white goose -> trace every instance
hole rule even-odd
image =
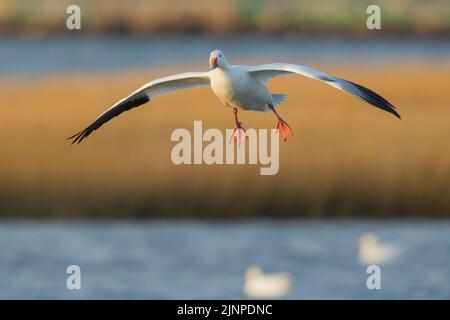
[[[273,273],[267,274],[262,271],[258,266],[251,266],[247,268],[245,275],[245,280],[243,290],[246,296],[252,298],[272,298],[281,297],[287,294],[290,290],[292,286],[293,282],[293,278],[291,274],[287,273]]]
[[[368,233],[361,236],[358,240],[358,259],[361,265],[365,265],[378,264],[382,264],[391,260],[398,254],[398,249],[396,246],[387,244],[381,244],[375,235]]]
[[[355,83],[335,77],[330,76],[324,73],[305,66],[283,63],[266,64],[257,66],[251,66],[229,65],[221,50],[215,50],[210,53],[210,70],[206,72],[187,72],[154,80],[146,84],[108,109],[84,129],[68,139],[73,139],[72,143],[79,143],[102,125],[123,112],[144,104],[160,95],[170,92],[200,86],[206,86],[210,85],[212,90],[222,103],[233,110],[235,123],[235,127],[232,138],[235,142],[245,138],[245,131],[238,119],[237,115],[238,109],[266,112],[273,111],[278,120],[277,129],[284,139],[293,133],[289,125],[280,117],[275,108],[283,102],[286,97],[286,94],[272,94],[266,86],[267,82],[274,77],[282,75],[297,74],[320,80],[338,89],[346,91],[376,107],[391,113],[400,119],[400,116],[393,105],[373,91]]]

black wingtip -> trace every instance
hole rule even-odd
[[[382,108],[380,107],[382,109],[390,113],[400,120],[401,120],[401,116],[396,110],[394,106],[389,103],[384,105],[383,106]]]
[[[394,114],[400,121],[402,119],[401,116],[398,112],[394,111],[395,112]]]
[[[389,112],[394,115],[394,116],[400,120],[401,120],[401,116],[397,111],[395,107],[390,103],[386,101],[386,103],[383,103],[383,107],[380,107],[380,108]]]
[[[72,140],[71,145],[73,145],[76,141],[78,138],[78,136],[82,133],[80,132],[77,133],[67,138],[66,137],[66,141],[68,140]]]
[[[90,133],[87,129],[85,129],[66,139],[67,140],[72,140],[71,145],[76,144],[74,143],[78,144],[86,138]]]
[[[350,81],[346,81],[353,85],[359,90],[361,94],[357,95],[362,99],[376,107],[388,112],[392,114],[396,117],[401,120],[401,115],[397,112],[395,107],[388,101],[384,98],[375,92],[365,87]]]
[[[74,137],[75,138],[82,132],[79,132],[75,134],[65,139],[67,140],[65,141],[70,140],[74,139],[73,140],[71,143],[72,145],[75,141]]]

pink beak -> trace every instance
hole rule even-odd
[[[213,69],[216,67],[217,67],[217,57],[210,57],[210,68]]]

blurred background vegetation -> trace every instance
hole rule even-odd
[[[194,120],[203,120],[204,126],[224,129],[233,127],[232,115],[206,87],[160,97],[150,105],[131,111],[112,121],[79,146],[72,146],[64,139],[76,132],[115,102],[149,80],[168,74],[199,69],[198,64],[188,62],[182,55],[170,61],[170,67],[143,64],[137,69],[129,69],[130,63],[136,57],[125,41],[107,42],[104,60],[120,51],[114,63],[122,67],[106,73],[94,67],[78,72],[76,61],[53,49],[74,35],[93,37],[99,42],[85,42],[85,61],[105,42],[99,40],[113,36],[125,40],[134,35],[141,36],[143,45],[149,39],[175,33],[153,51],[163,55],[176,50],[188,56],[199,56],[196,47],[203,38],[231,39],[239,45],[239,36],[259,34],[254,43],[283,43],[282,35],[293,35],[303,47],[302,36],[318,37],[330,49],[329,37],[377,40],[381,37],[418,39],[413,47],[420,51],[426,44],[423,39],[439,39],[430,47],[441,51],[450,36],[450,6],[447,0],[421,1],[413,0],[391,1],[258,1],[250,0],[236,1],[177,0],[173,1],[115,0],[102,1],[0,0],[0,53],[8,51],[8,61],[2,63],[13,73],[0,73],[0,216],[7,217],[248,217],[261,215],[275,217],[402,217],[407,216],[450,217],[450,205],[450,60],[427,57],[371,62],[367,56],[359,55],[357,59],[304,61],[297,59],[289,62],[307,64],[334,75],[360,83],[380,93],[396,106],[404,118],[400,121],[324,84],[305,78],[279,78],[269,84],[273,92],[290,94],[279,110],[295,131],[295,136],[280,146],[280,172],[274,176],[260,176],[258,166],[175,166],[170,160],[170,133],[177,128],[191,128]],[[15,72],[14,66],[37,64],[52,67],[57,55],[62,56],[57,65],[70,65],[72,69],[32,75]],[[273,128],[276,122],[272,115],[244,112],[240,117],[247,128]],[[382,31],[369,32],[366,27],[366,9],[369,4],[379,4],[382,9]],[[78,4],[82,9],[82,30],[73,32],[65,28],[67,4]],[[243,49],[237,45],[226,54],[237,63],[273,62],[255,52],[239,60]],[[48,56],[36,58],[32,49],[41,44],[49,48]],[[272,50],[273,60],[288,56],[283,48],[293,48],[290,44]],[[207,66],[208,49],[200,54],[202,70]],[[381,57],[388,47],[382,40],[376,47]]]
[[[361,15],[371,3],[381,6],[384,34],[397,35],[401,34],[416,35],[449,35],[450,25],[450,8],[448,0],[403,0],[391,1],[387,0],[373,1],[343,0],[339,1],[327,0],[302,1],[292,0],[158,0],[92,0],[1,0],[0,5],[0,34],[21,34],[27,36],[36,36],[62,33],[66,17],[61,14],[69,4],[76,4],[82,7],[83,34],[121,33],[141,35],[156,32],[195,33],[230,35],[244,32],[312,34],[338,34],[374,36],[365,28],[361,28],[365,23],[366,15]]]

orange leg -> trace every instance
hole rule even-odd
[[[284,140],[286,141],[286,137],[291,136],[293,136],[293,132],[291,128],[288,124],[288,123],[283,120],[278,114],[272,104],[268,104],[269,107],[274,113],[277,116],[278,120],[277,126],[276,128],[281,135]]]
[[[236,143],[240,144],[240,142],[245,140],[246,137],[245,130],[242,126],[240,121],[239,123],[237,115],[238,110],[237,108],[233,108],[233,110],[235,121],[235,127],[231,136],[230,139],[229,143],[233,142]]]

